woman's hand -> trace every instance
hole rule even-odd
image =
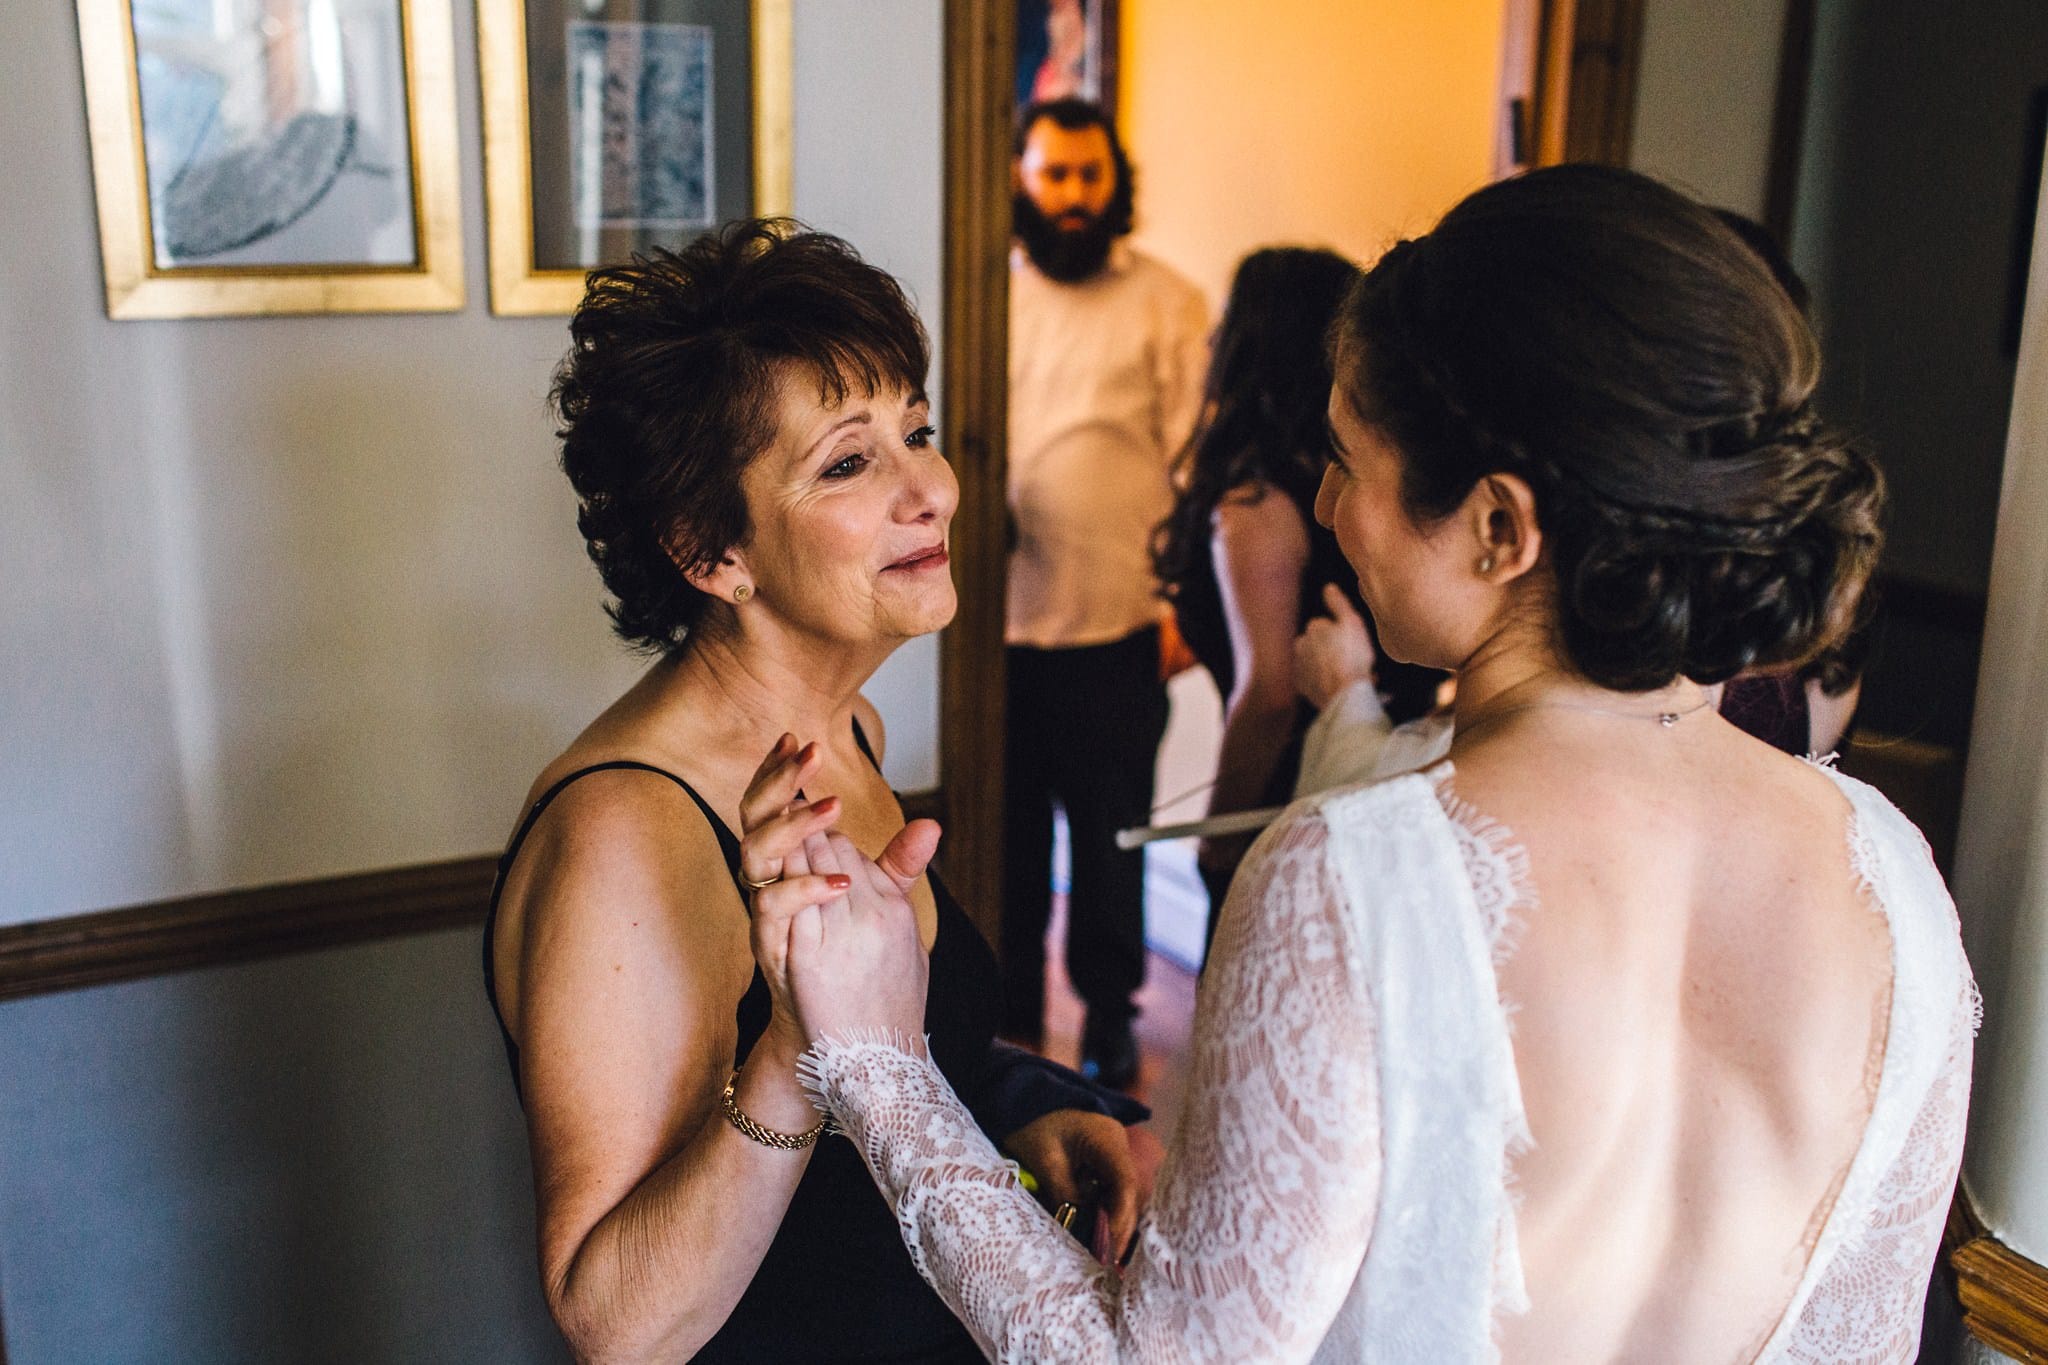
[[[1370,678],[1377,658],[1363,620],[1338,585],[1326,583],[1322,593],[1329,616],[1310,619],[1294,643],[1294,664],[1297,689],[1318,711],[1353,682]]]
[[[922,1039],[930,964],[908,894],[937,850],[941,828],[932,820],[916,820],[897,833],[878,860],[871,860],[841,833],[807,838],[804,852],[812,869],[847,875],[851,884],[844,894],[821,905],[811,905],[786,915],[782,953],[798,1020],[807,1041],[881,1031],[907,1040]],[[756,932],[770,937],[777,931],[769,924]]]
[[[786,952],[788,918],[803,908],[839,897],[852,887],[852,877],[840,869],[811,867],[805,841],[826,833],[840,811],[836,796],[807,802],[796,798],[806,779],[817,772],[821,756],[816,743],[799,746],[792,735],[784,733],[758,769],[741,800],[741,876],[750,883],[770,883],[752,892],[752,945],[771,995],[772,1011],[767,1037],[792,1058],[807,1045],[788,983]],[[775,930],[764,937],[764,927]]]
[[[770,753],[743,801],[742,874],[750,882],[774,881],[754,893],[752,943],[778,1015],[807,1045],[822,1036],[879,1029],[915,1038],[923,1032],[929,964],[908,894],[936,851],[941,831],[933,820],[910,821],[874,861],[830,826],[839,809],[835,797],[807,803],[792,801],[802,780],[817,764],[815,744],[798,749],[787,735]]]
[[[1044,1115],[1009,1135],[1001,1145],[1037,1178],[1041,1190],[1052,1202],[1093,1203],[1106,1218],[1108,1237],[1105,1261],[1118,1261],[1134,1233],[1141,1206],[1150,1198],[1150,1183],[1134,1155],[1128,1130],[1113,1117],[1077,1110],[1060,1110]]]

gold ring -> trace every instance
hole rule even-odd
[[[751,891],[759,891],[767,888],[784,879],[781,874],[759,881],[749,878],[745,873],[743,868],[737,874],[738,880]]]

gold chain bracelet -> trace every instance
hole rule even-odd
[[[736,1101],[735,1088],[739,1073],[735,1070],[723,1091],[721,1105],[725,1117],[747,1138],[759,1144],[781,1150],[801,1150],[812,1145],[825,1132],[826,1120],[822,1118],[814,1127],[801,1134],[788,1134],[764,1127],[741,1110]]]

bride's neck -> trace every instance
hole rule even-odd
[[[1609,713],[1619,716],[1683,715],[1701,707],[1708,694],[1698,684],[1681,677],[1665,687],[1648,692],[1622,692],[1601,686],[1570,668],[1548,634],[1525,629],[1505,630],[1483,643],[1458,671],[1453,712],[1456,732],[1471,734],[1514,712],[1547,708]]]

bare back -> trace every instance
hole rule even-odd
[[[1710,713],[1668,729],[1648,719],[1554,713],[1516,717],[1457,754],[1453,787],[1460,816],[1503,825],[1528,859],[1499,985],[1513,1019],[1513,1051],[1534,1146],[1514,1163],[1520,1246],[1532,1311],[1499,1324],[1506,1360],[1725,1362],[1752,1359],[1783,1315],[1861,1140],[1882,1067],[1891,978],[1890,934],[1851,865],[1849,805],[1826,776],[1749,738]]]

